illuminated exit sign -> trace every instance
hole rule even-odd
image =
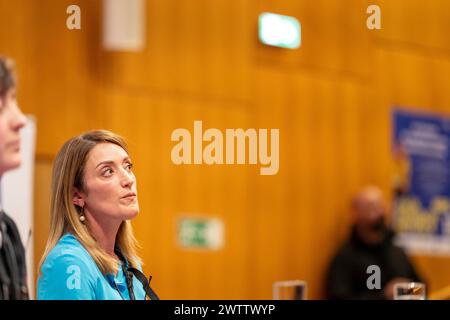
[[[192,248],[212,250],[218,250],[222,248],[224,244],[224,228],[222,220],[215,218],[210,218],[186,217],[186,216],[179,219],[178,224],[178,232],[177,236],[179,245],[184,248]]]
[[[296,18],[288,16],[271,13],[262,13],[259,17],[259,39],[263,44],[277,47],[293,49],[299,48],[301,44],[301,24]]]

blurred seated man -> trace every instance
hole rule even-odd
[[[413,281],[420,282],[421,280],[405,253],[400,247],[395,246],[392,241],[394,234],[386,225],[386,208],[381,191],[375,187],[365,187],[354,199],[352,205],[354,223],[350,237],[343,246],[339,249],[330,266],[326,286],[328,299],[392,299],[394,286],[396,282]],[[367,268],[372,265],[378,266],[380,271],[379,289],[369,286],[367,280],[375,273]]]

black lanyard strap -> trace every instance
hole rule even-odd
[[[122,268],[126,281],[126,283],[130,298],[130,300],[136,300],[134,293],[133,287],[132,274],[131,275],[129,271],[128,273],[128,268],[124,261]]]
[[[122,253],[119,247],[115,247],[115,252],[116,254],[122,262],[123,271],[126,279],[127,287],[130,296],[130,300],[135,300],[135,296],[134,294],[132,277],[135,276],[141,283],[146,294],[151,300],[159,300],[159,298],[152,288],[150,286],[150,282],[152,278],[151,275],[148,280],[144,274],[139,270],[133,267],[129,267],[129,263],[125,257]]]
[[[126,269],[128,270],[127,271],[132,273],[142,284],[145,292],[148,297],[152,300],[159,300],[159,298],[152,288],[151,289],[150,284],[152,277],[151,275],[147,281],[147,279],[145,275],[139,270],[135,268],[130,267]]]

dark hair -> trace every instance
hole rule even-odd
[[[14,73],[14,65],[13,61],[7,58],[3,57],[0,56],[0,97],[3,97],[10,89],[15,87],[16,85],[16,81]]]

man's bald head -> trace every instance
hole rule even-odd
[[[386,211],[386,206],[382,192],[377,186],[366,186],[353,198],[353,208],[355,223],[358,228],[363,232],[375,232],[379,229],[385,227]]]

